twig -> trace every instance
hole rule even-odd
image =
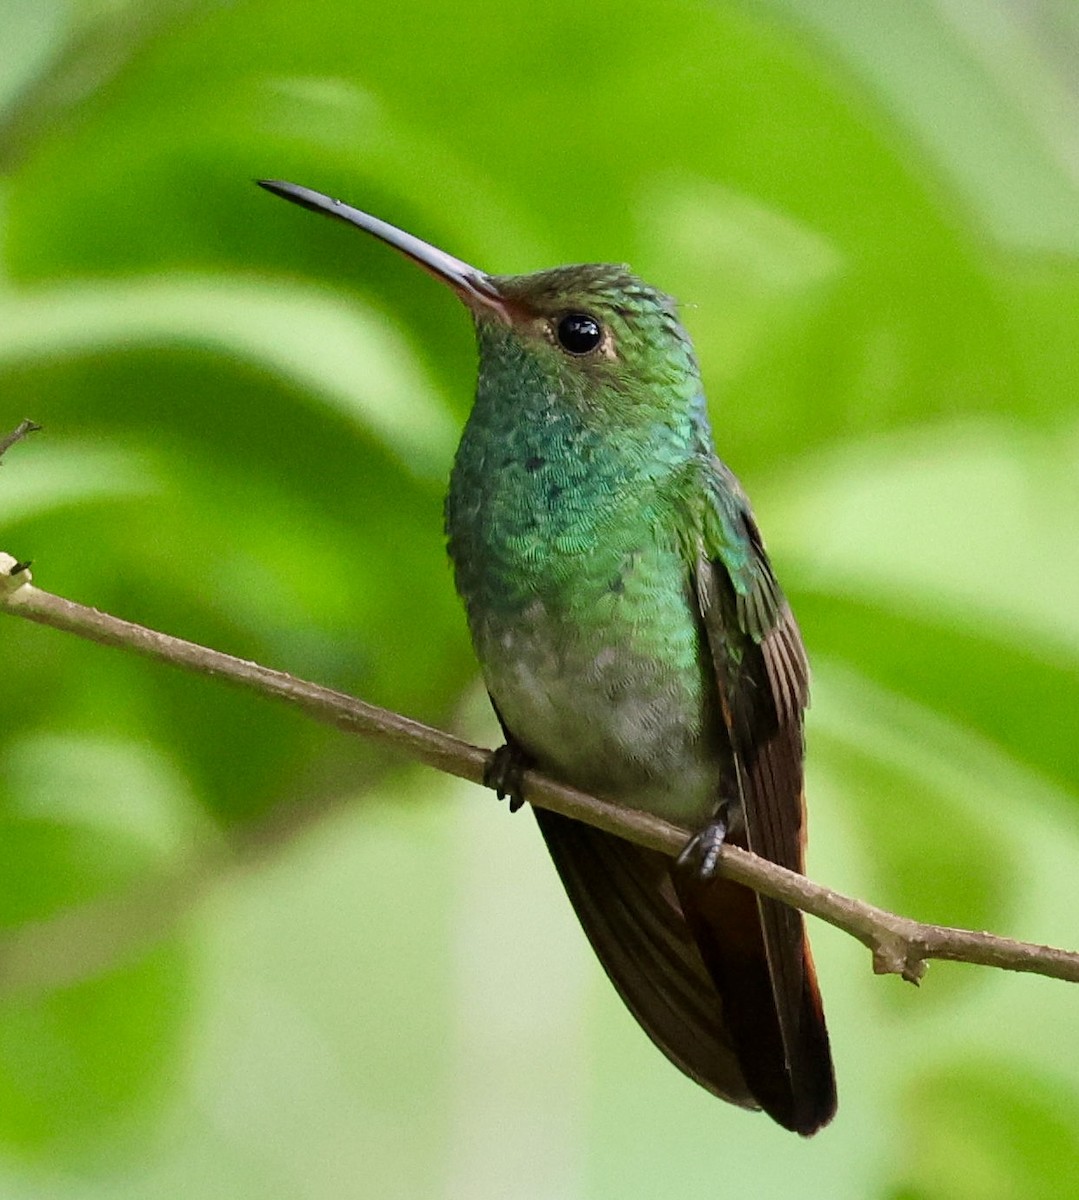
[[[12,432],[0,439],[0,458],[15,444],[31,433],[40,431],[42,427],[30,419],[24,419]]]
[[[0,610],[110,646],[117,646],[206,675],[218,676],[263,695],[284,700],[318,720],[393,749],[444,772],[481,784],[490,753],[448,734],[331,689],[122,620],[35,588],[24,565],[0,552]],[[851,934],[871,950],[876,973],[895,973],[914,983],[922,977],[929,959],[960,961],[1079,982],[1079,953],[1017,941],[986,933],[921,923],[840,894],[730,844],[722,849],[718,866],[724,876],[798,908]],[[689,832],[648,814],[614,805],[527,771],[523,787],[530,803],[588,823],[665,854],[675,855],[684,847]]]

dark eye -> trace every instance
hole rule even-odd
[[[603,337],[603,329],[599,321],[590,314],[581,312],[570,312],[561,317],[557,326],[557,337],[560,344],[565,350],[574,355],[584,355],[596,349]]]

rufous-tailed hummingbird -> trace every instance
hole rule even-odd
[[[261,186],[291,201],[351,223],[401,251],[454,290],[474,317],[479,351],[478,392],[454,461],[446,507],[448,547],[482,673],[507,742],[492,761],[492,781],[518,805],[521,767],[534,766],[554,779],[699,831],[678,861],[539,807],[534,814],[585,932],[622,999],[658,1047],[685,1073],[722,1099],[766,1112],[786,1128],[809,1136],[832,1118],[836,1101],[829,1042],[802,914],[715,874],[716,854],[724,838],[797,871],[804,863],[803,714],[808,699],[808,667],[798,626],[773,573],[746,495],[715,452],[696,358],[671,299],[617,265],[577,265],[514,276],[491,276],[374,217],[304,187],[267,180]]]

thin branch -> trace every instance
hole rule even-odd
[[[12,432],[0,439],[0,458],[15,444],[31,433],[40,431],[42,427],[30,419],[24,419]]]
[[[116,646],[202,674],[220,677],[263,695],[283,700],[315,719],[393,749],[444,772],[481,784],[490,753],[455,737],[353,697],[241,659],[122,620],[35,588],[25,565],[0,552],[0,610],[110,646]],[[1079,982],[1079,953],[1012,940],[991,934],[922,923],[842,895],[735,846],[726,845],[719,856],[719,869],[724,876],[800,909],[851,934],[872,951],[874,971],[918,982],[930,959],[961,961]],[[588,823],[639,844],[673,856],[684,847],[690,832],[649,814],[619,807],[529,772],[524,775],[524,791],[530,803]]]

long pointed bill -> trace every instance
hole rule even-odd
[[[438,279],[449,285],[470,308],[495,313],[508,324],[511,320],[508,307],[489,276],[466,263],[390,224],[323,194],[301,186],[281,181],[258,180],[259,186],[298,205],[347,222],[373,235],[406,255]]]

